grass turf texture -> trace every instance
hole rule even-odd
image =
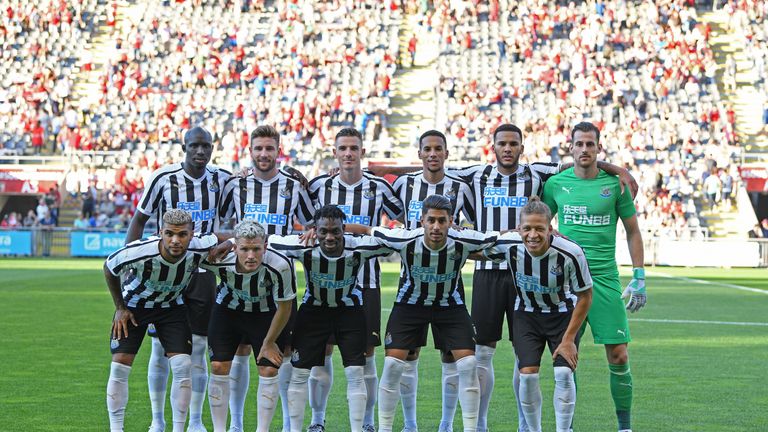
[[[109,326],[113,308],[103,279],[100,260],[0,259],[0,316],[3,358],[0,367],[0,431],[107,431],[108,421],[105,404],[105,388],[109,370]],[[631,321],[633,340],[630,349],[635,391],[633,419],[634,431],[749,431],[768,430],[768,395],[762,381],[768,359],[768,326],[750,325]],[[766,270],[682,269],[658,268],[648,271],[649,305],[641,312],[629,317],[647,320],[691,320],[768,323],[768,289],[765,294],[740,290],[718,284],[731,284],[767,290]],[[588,331],[582,344],[578,374],[579,389],[575,425],[577,431],[616,431],[616,421],[609,392],[607,368],[603,348],[593,344]],[[492,431],[516,431],[517,413],[511,387],[513,361],[509,341],[500,341],[495,358],[496,383],[488,421]],[[419,426],[422,431],[435,431],[440,418],[440,366],[438,353],[429,346],[422,351],[418,403]],[[132,369],[125,431],[146,431],[151,418],[147,392],[146,367],[150,349],[146,339]],[[338,352],[334,355],[335,381],[328,408],[327,431],[348,431],[346,385]],[[554,430],[552,369],[546,353],[542,366],[543,430]],[[383,331],[397,286],[398,265],[383,264]],[[257,369],[251,366],[252,378],[246,409],[245,430],[255,430]],[[279,432],[281,415],[278,408],[271,430]],[[379,374],[383,365],[383,350],[376,351]],[[212,430],[206,401],[204,423]],[[403,426],[399,406],[394,428]],[[704,284],[675,277],[695,278],[713,282]],[[471,269],[465,268],[465,282],[471,284]],[[455,430],[460,431],[460,411],[456,414]],[[166,409],[166,421],[170,430],[170,405]],[[622,270],[623,283],[627,282],[628,271]]]

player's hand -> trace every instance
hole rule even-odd
[[[113,320],[112,331],[112,338],[118,340],[128,336],[128,322],[130,321],[134,326],[138,327],[138,324],[133,315],[131,311],[125,308],[119,308],[121,309],[116,309]]]
[[[212,248],[209,252],[207,259],[210,263],[215,263],[225,256],[233,249],[234,245],[234,239],[232,238],[223,242]]]
[[[338,167],[333,167],[328,171],[328,175],[332,177],[338,175],[340,172],[340,168]]]
[[[574,342],[570,340],[562,340],[552,355],[554,361],[558,355],[564,358],[571,368],[572,370],[576,369],[578,361],[578,350]]]
[[[633,199],[635,198],[639,189],[639,185],[631,174],[628,170],[624,169],[619,175],[620,185],[620,191],[623,195],[626,186],[630,187],[630,192]]]
[[[251,174],[253,172],[253,168],[247,167],[246,168],[242,168],[242,169],[235,173],[235,177],[236,176],[240,178],[244,178]]]
[[[282,353],[278,346],[275,342],[268,343],[267,341],[264,341],[256,360],[257,364],[263,357],[268,360],[274,365],[279,367],[282,363]]]
[[[311,227],[303,232],[299,237],[299,239],[304,246],[309,246],[314,245],[317,237],[316,232],[314,227]]]
[[[293,178],[299,182],[304,189],[308,189],[309,182],[305,176],[301,172],[294,168],[289,166],[283,168],[285,172],[289,174]]]
[[[622,299],[630,298],[626,306],[626,309],[633,313],[645,306],[647,300],[646,296],[645,281],[645,274],[643,268],[633,268],[633,277],[622,294]]]

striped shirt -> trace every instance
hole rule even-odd
[[[448,236],[445,246],[439,250],[430,250],[424,242],[424,228],[419,228],[414,230],[373,228],[372,235],[383,244],[398,251],[401,258],[401,271],[396,303],[446,307],[464,304],[457,287],[461,282],[461,270],[470,254],[481,251],[493,245],[499,234],[495,232],[483,233],[477,231],[449,229]]]
[[[552,236],[550,248],[541,256],[537,257],[530,254],[525,247],[520,234],[512,231],[499,237],[495,246],[484,251],[486,257],[495,261],[508,263],[510,270],[514,276],[517,295],[515,310],[519,311],[548,313],[557,312],[567,312],[573,310],[577,301],[576,293],[592,288],[592,280],[586,258],[581,247],[574,242],[559,236]]]
[[[284,170],[279,170],[277,175],[269,180],[263,180],[251,174],[244,178],[236,177],[231,177],[224,187],[220,212],[223,219],[228,220],[234,217],[238,223],[245,219],[255,220],[265,228],[268,234],[274,234],[285,235],[293,233],[294,215],[303,226],[311,221],[313,216],[313,208],[307,192],[296,179],[292,178]]]
[[[507,176],[500,173],[494,165],[477,165],[457,170],[450,170],[449,173],[463,179],[471,184],[473,191],[477,213],[474,223],[474,228],[479,231],[502,231],[516,228],[519,223],[520,212],[531,196],[541,196],[544,182],[551,177],[559,172],[560,168],[558,164],[541,163],[534,163],[529,165],[521,164],[515,173]],[[507,263],[496,263],[489,261],[477,261],[475,269],[507,269]]]
[[[220,283],[217,289],[216,303],[233,310],[247,312],[268,312],[277,310],[277,302],[288,301],[296,297],[296,289],[295,278],[292,263],[287,257],[268,248],[264,253],[262,263],[254,272],[242,273],[237,271],[236,260],[236,254],[231,252],[219,262],[211,263],[204,259],[200,266],[219,275]]]
[[[325,255],[318,244],[306,247],[296,235],[282,237],[274,236],[270,239],[270,247],[286,255],[299,261],[303,264],[306,283],[306,288],[303,303],[316,306],[331,307],[354,306],[362,305],[362,291],[358,283],[358,277],[361,267],[369,259],[390,255],[394,250],[382,245],[371,236],[356,236],[348,234],[344,236],[344,252],[338,257],[329,257]]]
[[[160,254],[161,237],[153,236],[144,240],[139,240],[132,242],[110,255],[106,261],[106,266],[113,275],[118,276],[122,274],[126,275],[123,282],[122,291],[124,302],[128,307],[149,309],[158,308],[164,308],[183,304],[181,292],[188,284],[193,273],[197,271],[199,263],[206,258],[210,249],[218,244],[217,237],[212,234],[205,235],[195,234],[192,239],[185,255],[175,263],[168,262]]]
[[[147,216],[156,216],[158,230],[162,223],[162,218],[166,210],[174,208],[182,209],[190,213],[195,224],[194,231],[203,234],[209,234],[218,230],[219,225],[218,208],[222,195],[222,191],[224,184],[230,176],[229,172],[211,165],[206,166],[204,175],[196,180],[184,171],[182,163],[175,163],[163,167],[153,172],[136,209]]]
[[[407,208],[403,218],[407,229],[415,229],[421,227],[422,204],[425,198],[433,194],[445,196],[452,201],[454,224],[459,225],[461,213],[469,223],[474,223],[475,216],[474,199],[470,185],[457,177],[446,175],[440,182],[433,184],[427,182],[423,175],[423,170],[415,173],[403,175],[397,178],[393,186],[397,195]]]
[[[374,227],[381,225],[382,212],[386,213],[389,218],[397,219],[403,211],[403,205],[392,187],[385,179],[364,172],[361,180],[351,185],[344,183],[339,175],[332,176],[326,175],[318,176],[310,182],[309,189],[310,196],[314,205],[318,209],[326,205],[337,205],[346,215],[345,223],[352,223]],[[379,289],[380,270],[378,259],[371,259],[362,268],[357,282],[362,288]]]

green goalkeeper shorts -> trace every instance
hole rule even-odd
[[[631,342],[631,337],[624,303],[621,297],[622,289],[618,275],[593,275],[593,300],[582,330],[582,333],[588,323],[592,332],[595,344],[619,344]]]

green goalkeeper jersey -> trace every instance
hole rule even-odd
[[[542,199],[558,217],[558,229],[561,233],[577,243],[584,249],[591,271],[595,274],[619,274],[615,258],[616,240],[616,226],[619,218],[631,217],[636,212],[628,187],[621,195],[619,179],[601,170],[595,179],[583,179],[576,176],[573,167],[551,178],[544,185]]]

